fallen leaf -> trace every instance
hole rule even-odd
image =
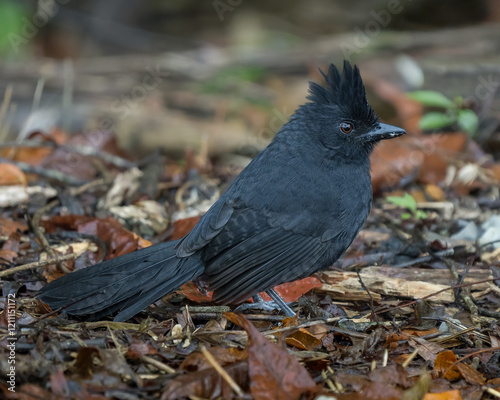
[[[408,342],[410,346],[417,350],[419,355],[425,360],[434,362],[437,356],[443,349],[440,345],[437,344],[418,337],[412,337]]]
[[[423,399],[424,400],[462,400],[462,398],[459,390],[450,390],[452,391],[448,391],[440,393],[427,393]]]
[[[81,233],[96,236],[105,242],[108,247],[109,252],[106,258],[108,260],[131,252],[137,249],[150,246],[151,242],[141,238],[132,232],[126,229],[115,219],[110,217],[102,218],[98,218],[76,215],[70,215],[66,216],[53,216],[41,223],[48,232],[53,232],[59,227],[68,230],[75,230]]]
[[[322,343],[320,338],[318,338],[312,334],[305,328],[299,328],[297,331],[287,336],[285,340],[288,345],[304,350],[313,350],[321,347]]]
[[[190,396],[207,399],[225,399],[230,400],[234,398],[233,391],[228,384],[214,368],[207,368],[202,370],[178,376],[171,380],[166,386],[161,396],[161,400],[167,400],[184,399]],[[225,370],[240,387],[244,391],[248,390],[248,363],[243,361],[224,367]]]
[[[432,200],[437,201],[444,201],[446,197],[444,191],[438,186],[434,184],[429,184],[425,186],[425,192]]]
[[[211,347],[209,351],[212,355],[223,367],[229,364],[232,364],[236,362],[243,361],[247,356],[247,351],[234,348],[216,347]],[[200,371],[208,368],[212,368],[212,366],[201,352],[193,352],[186,357],[179,367],[179,369],[191,372]]]
[[[244,316],[232,313],[225,313],[224,315],[228,320],[241,326],[247,331],[248,337],[248,358],[250,382],[250,390],[252,395],[255,400],[297,400],[301,398],[303,394],[312,394],[317,392],[317,388],[315,383],[305,368],[284,348],[271,342],[262,335]]]
[[[0,163],[0,186],[17,185],[22,185],[27,186],[27,180],[25,175],[20,168],[13,164],[7,163]]]
[[[457,363],[456,366],[457,368],[460,372],[463,377],[468,383],[476,385],[484,385],[485,381],[486,381],[485,377],[474,368],[471,366],[467,364],[463,363]]]
[[[27,224],[23,221],[12,220],[10,219],[4,218],[0,218],[0,235],[8,236],[13,233],[17,231],[21,232],[25,232],[29,229],[28,228]]]
[[[317,278],[313,276],[296,281],[284,283],[273,288],[280,296],[285,302],[291,302],[296,301],[303,295],[313,289],[321,287],[322,285],[321,281]],[[264,292],[260,293],[260,294],[264,301],[269,301],[272,299]]]
[[[197,216],[198,217],[194,217],[178,220],[174,222],[174,230],[172,234],[169,238],[169,240],[176,240],[181,238],[188,234],[191,231],[201,218]]]
[[[440,352],[437,356],[435,360],[434,367],[434,371],[438,372],[438,376],[442,376],[446,379],[451,381],[460,378],[460,372],[456,366],[451,367],[457,360],[455,355],[452,351],[448,350],[446,351]]]

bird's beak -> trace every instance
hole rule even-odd
[[[362,136],[363,139],[368,142],[373,142],[398,137],[407,133],[401,128],[391,125],[382,123],[378,123],[371,131]]]

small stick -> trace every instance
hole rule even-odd
[[[418,354],[418,350],[416,348],[405,361],[402,365],[403,368],[406,368],[416,356]]]
[[[223,368],[213,356],[206,348],[203,344],[200,348],[201,351],[208,361],[212,366],[221,376],[229,385],[233,390],[239,397],[244,397],[244,393],[237,383],[233,379]]]
[[[143,361],[152,365],[158,369],[162,371],[164,371],[170,374],[174,374],[176,373],[175,369],[174,369],[167,365],[151,357],[144,355],[141,357]]]
[[[75,253],[63,255],[55,259],[46,259],[48,260],[34,262],[8,269],[9,270],[0,271],[0,278],[22,271],[36,268],[40,267],[44,267],[48,265],[56,264],[57,262],[61,262],[70,260],[78,258],[82,254]]]

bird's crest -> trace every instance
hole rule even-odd
[[[320,105],[335,105],[350,115],[352,119],[362,120],[369,124],[377,123],[378,119],[374,111],[367,102],[365,90],[359,70],[357,66],[352,67],[348,61],[344,61],[343,70],[341,74],[335,65],[330,64],[327,75],[321,69],[320,71],[326,82],[325,86],[310,82],[310,94],[307,98]]]

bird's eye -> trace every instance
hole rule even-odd
[[[339,126],[341,131],[346,134],[347,134],[351,133],[354,128],[353,124],[349,122],[341,122]]]

